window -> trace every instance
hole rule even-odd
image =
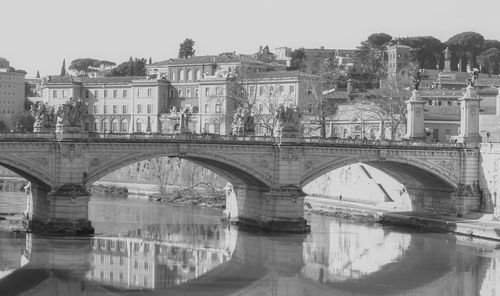
[[[103,132],[107,132],[108,130],[108,120],[106,119],[104,120],[103,120],[102,124],[102,128]]]
[[[137,120],[136,123],[136,130],[137,132],[141,132],[142,130],[142,122],[139,120]]]
[[[253,96],[255,91],[254,86],[250,86],[249,90],[250,96]]]
[[[147,97],[152,97],[152,90],[153,89],[149,88],[147,90]]]
[[[205,123],[204,126],[204,131],[205,133],[209,133],[210,129],[210,123]]]
[[[189,77],[186,79],[190,81],[193,80],[192,70],[189,69],[187,72],[187,76]]]
[[[137,89],[137,96],[138,98],[142,97],[143,93],[142,94],[142,89],[138,88],[140,89]]]
[[[125,114],[127,113],[127,105],[122,105],[122,113]]]
[[[452,106],[452,102],[450,101],[448,101],[447,104],[448,106]]]
[[[53,98],[57,98],[57,90],[53,90],[52,96]],[[4,93],[5,95],[5,92]]]
[[[279,86],[279,93],[282,94],[284,93],[284,86],[280,85],[282,86]]]
[[[215,122],[214,129],[214,133],[219,134],[220,134],[220,124],[218,121],[216,124]]]
[[[103,93],[103,97],[106,98],[107,98],[108,91],[106,90],[104,90]]]
[[[218,102],[215,106],[215,113],[221,113],[221,104],[219,103]]]
[[[98,98],[98,90],[94,90],[94,98]]]
[[[186,97],[189,98],[191,97],[191,89],[187,89],[186,92]]]
[[[205,111],[203,112],[208,113],[210,112],[209,104],[205,104],[205,108],[204,109]]]
[[[205,96],[208,97],[209,95],[209,87],[206,87],[205,90]]]
[[[179,80],[181,81],[185,80],[184,74],[184,70],[182,68],[179,72]]]
[[[174,98],[174,89],[170,89],[170,98]]]
[[[117,96],[117,90],[113,90],[113,98],[116,98]]]
[[[109,106],[105,105],[102,107],[104,108],[103,111],[104,114],[107,114],[107,107]]]
[[[96,114],[98,113],[98,106],[97,105],[93,105],[93,113]]]
[[[144,270],[148,270],[149,268],[148,262],[146,261],[144,261]]]
[[[274,91],[274,87],[272,86],[270,86],[269,93],[271,95],[273,95]]]
[[[442,105],[442,101],[438,101],[438,106],[441,106]]]
[[[118,130],[118,121],[117,119],[113,119],[111,123],[111,131],[113,132],[117,132]]]
[[[112,110],[113,114],[117,114],[117,105],[113,105],[112,108]]]
[[[63,98],[66,98],[67,96],[67,90],[62,90],[62,94]]]
[[[195,90],[195,97],[198,98],[199,96],[199,90],[197,87]]]
[[[172,81],[175,81],[176,79],[176,73],[174,72],[172,72]]]
[[[142,113],[142,105],[138,104],[137,107],[136,111],[138,112],[136,113]]]
[[[89,90],[85,90],[85,98],[89,98],[90,97],[90,93]]]
[[[201,78],[201,72],[198,68],[196,71],[195,77],[196,75],[196,80],[200,80]]]
[[[147,112],[148,114],[152,113],[152,104],[148,104],[147,107]]]
[[[124,265],[124,262],[123,257],[120,256],[119,261],[119,265],[122,266]],[[121,277],[123,277],[123,274],[120,274]]]
[[[123,98],[127,98],[127,90],[123,90],[122,92],[122,96]]]
[[[179,98],[183,97],[183,93],[182,89],[179,89],[178,92],[178,96]]]
[[[125,119],[123,119],[121,123],[121,132],[128,132],[128,121]],[[122,259],[121,257],[120,259]]]
[[[94,122],[93,127],[93,131],[98,132],[99,130],[99,120],[96,119]]]
[[[259,88],[259,94],[261,97],[264,93],[264,88],[265,87],[261,86]]]

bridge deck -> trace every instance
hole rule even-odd
[[[24,142],[38,141],[45,142],[60,141],[83,142],[95,143],[124,142],[128,143],[132,142],[171,143],[207,143],[207,142],[220,144],[224,143],[255,145],[284,145],[334,147],[371,148],[386,148],[432,150],[450,150],[467,148],[464,144],[460,143],[433,142],[405,140],[401,141],[387,140],[365,140],[310,137],[287,139],[268,136],[240,136],[209,134],[171,134],[149,133],[84,133],[71,135],[70,137],[61,138],[59,134],[53,133],[0,133],[0,142],[15,142],[19,141]]]

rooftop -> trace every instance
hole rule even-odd
[[[116,77],[98,77],[94,78],[84,77],[70,76],[72,75],[57,76],[48,76],[44,78],[46,85],[47,83],[54,84],[81,83],[88,84],[125,84],[130,83],[137,80],[147,80],[146,76],[138,76]]]

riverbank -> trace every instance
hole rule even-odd
[[[457,234],[500,241],[500,221],[494,219],[492,214],[475,213],[465,217],[452,217],[412,212],[411,211],[401,212],[395,211],[389,207],[389,204],[378,206],[314,197],[309,196],[305,198],[305,211],[317,214],[342,218],[347,218],[372,222],[377,222],[382,224],[402,226],[436,232],[449,232]]]

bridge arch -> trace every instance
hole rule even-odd
[[[300,182],[301,186],[304,186],[325,174],[336,169],[357,163],[363,163],[374,167],[389,175],[403,184],[410,185],[428,185],[432,187],[436,185],[446,188],[456,188],[460,183],[454,178],[452,172],[431,162],[424,162],[414,159],[401,159],[389,157],[382,160],[378,157],[369,156],[365,157],[359,156],[354,157],[348,157],[339,159],[335,159],[320,166],[305,174]]]
[[[50,188],[54,185],[54,183],[47,172],[40,168],[40,166],[30,161],[11,156],[7,157],[0,157],[0,165],[6,168],[22,177],[31,182],[45,187]]]
[[[255,169],[251,164],[216,153],[196,153],[184,152],[180,153],[174,152],[163,152],[152,152],[130,155],[130,156],[118,158],[108,163],[89,173],[85,179],[85,183],[90,184],[112,172],[128,165],[141,161],[159,157],[178,157],[190,161],[218,174],[226,179],[233,184],[256,186],[260,188],[269,188],[272,181],[271,177],[264,174]]]

